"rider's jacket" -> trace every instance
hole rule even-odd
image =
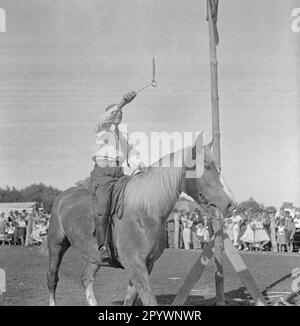
[[[119,130],[113,123],[116,117],[118,111],[118,107],[116,106],[105,112],[101,116],[99,122],[97,126],[95,137],[95,143],[94,160],[98,166],[110,164],[108,165],[112,166],[115,164],[115,166],[121,166],[128,159],[128,155],[131,149],[127,139]]]

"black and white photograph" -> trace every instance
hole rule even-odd
[[[99,306],[96,320],[129,323],[134,320],[201,320],[207,307],[300,306],[300,0],[0,0],[0,316],[2,308],[24,306]],[[124,306],[160,306],[137,316]],[[170,309],[168,316],[156,309]],[[114,307],[123,313],[113,313]]]

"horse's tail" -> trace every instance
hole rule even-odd
[[[40,254],[43,256],[48,256],[49,252],[48,247],[47,238],[46,236],[42,244],[40,245],[39,250]]]

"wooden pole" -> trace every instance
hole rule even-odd
[[[220,135],[219,112],[219,106],[218,83],[218,71],[217,48],[217,44],[219,39],[216,24],[216,18],[211,17],[217,13],[211,13],[211,3],[218,2],[214,0],[207,0],[208,23],[209,33],[209,42],[210,64],[211,86],[211,93],[212,115],[212,125],[213,145],[213,149],[216,160],[219,165],[221,165],[220,142]]]
[[[183,305],[193,287],[197,282],[201,276],[206,266],[213,255],[215,256],[216,271],[215,275],[216,289],[216,305],[225,305],[224,288],[223,263],[223,254],[225,245],[225,252],[243,284],[244,284],[255,301],[257,305],[266,305],[266,301],[256,284],[252,276],[244,263],[237,250],[233,245],[227,235],[223,230],[223,223],[218,220],[214,220],[213,224],[214,230],[214,238],[207,244],[202,253],[191,269],[176,297],[171,305]],[[217,60],[217,54],[216,47],[219,41],[219,37],[216,23],[217,19],[218,0],[207,0],[207,18],[209,25],[209,44],[210,54],[211,88],[212,116],[212,128],[214,153],[218,164],[221,166],[220,147],[219,105],[218,89]]]
[[[212,115],[212,124],[213,148],[215,159],[221,168],[220,139],[219,110],[218,81],[218,72],[217,49],[217,45],[219,41],[217,26],[217,22],[218,0],[207,0],[207,15],[209,35],[210,70],[211,82],[211,93]],[[215,275],[216,293],[216,305],[225,305],[224,288],[223,261],[223,253],[224,249],[223,240],[223,222],[214,219],[213,225],[215,236],[215,257],[216,271]]]

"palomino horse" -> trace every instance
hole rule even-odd
[[[188,168],[186,162],[191,161],[201,146],[197,146],[198,136],[195,146],[188,151],[180,167],[175,164],[176,160],[183,155],[183,150],[174,153],[164,157],[160,162],[166,159],[170,161],[170,167],[150,167],[144,172],[135,176],[127,183],[124,193],[124,207],[122,219],[112,216],[112,232],[119,259],[123,266],[127,271],[130,278],[124,305],[133,305],[139,295],[144,305],[157,305],[157,301],[151,290],[149,275],[155,262],[161,255],[165,247],[165,241],[164,223],[171,212],[182,190],[192,197],[201,205],[212,206],[225,216],[234,206],[233,200],[220,178],[220,173],[211,153],[211,146],[202,147],[202,156],[195,157],[202,157],[200,165],[203,163],[201,177],[186,177]],[[47,275],[50,305],[55,305],[55,292],[58,280],[58,272],[64,254],[70,246],[76,248],[87,261],[87,266],[81,278],[89,305],[98,305],[93,292],[93,284],[96,273],[102,265],[100,261],[94,232],[95,228],[93,219],[90,215],[90,202],[88,190],[78,187],[74,187],[65,191],[56,198],[53,206],[48,234],[49,268]]]

